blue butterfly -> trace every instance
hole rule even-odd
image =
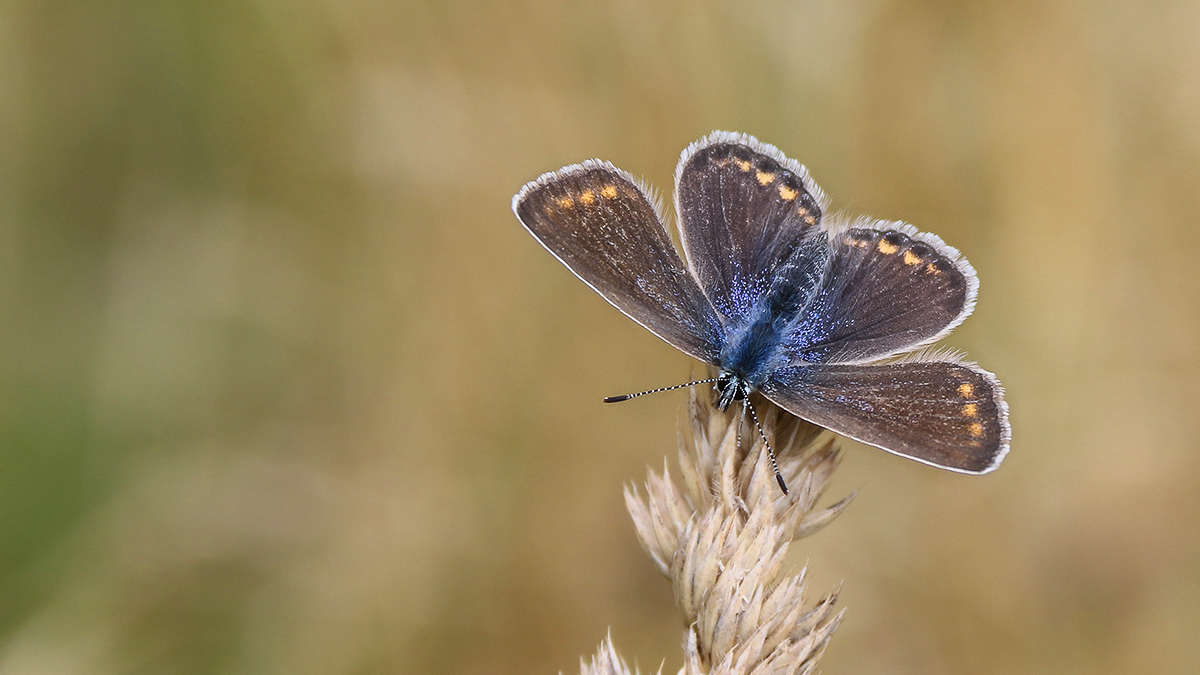
[[[854,439],[927,464],[963,473],[982,474],[996,469],[1009,449],[1011,431],[1002,387],[993,373],[951,356],[922,354],[895,359],[943,338],[973,311],[979,283],[972,267],[953,247],[904,223],[827,216],[828,200],[803,167],[773,147],[743,134],[716,131],[683,151],[676,172],[675,207],[684,257],[672,243],[660,208],[639,181],[608,163],[593,159],[546,174],[523,187],[513,199],[513,210],[526,229],[564,265],[618,309],[674,347],[717,368],[717,406],[723,409],[755,392],[798,417]]]

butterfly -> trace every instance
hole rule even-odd
[[[775,148],[743,133],[715,132],[690,145],[681,155],[675,175],[674,202],[683,257],[672,242],[661,208],[641,182],[609,163],[593,159],[548,173],[525,185],[513,198],[512,207],[520,222],[550,253],[616,308],[677,349],[715,367],[716,404],[722,410],[756,392],[793,415],[848,437],[919,462],[962,473],[981,474],[997,469],[1009,449],[1011,432],[1003,389],[994,374],[952,355],[917,351],[944,337],[974,310],[978,287],[976,273],[960,253],[937,237],[903,223],[827,214],[828,200],[804,167]]]

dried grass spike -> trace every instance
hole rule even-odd
[[[660,474],[650,470],[643,494],[636,486],[626,487],[625,498],[639,541],[661,572],[670,579],[685,631],[683,647],[685,663],[680,675],[722,674],[735,675],[812,673],[842,616],[834,610],[836,591],[806,607],[804,573],[787,574],[785,560],[790,541],[812,534],[833,521],[847,507],[854,494],[826,508],[816,508],[841,458],[831,439],[823,441],[820,429],[769,406],[760,415],[764,432],[772,439],[781,473],[793,489],[786,496],[777,487],[763,438],[741,433],[740,409],[715,410],[709,395],[693,390],[678,450],[678,479],[665,466]],[[607,639],[583,675],[630,672]]]

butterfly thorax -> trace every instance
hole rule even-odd
[[[725,338],[716,364],[729,376],[733,390],[744,392],[760,388],[774,370],[790,364],[797,323],[818,291],[825,271],[830,249],[824,236],[811,236],[791,248],[779,265],[770,271],[765,278],[750,279],[746,278],[735,279],[728,301],[715,303],[723,319]],[[720,400],[727,405],[735,399],[723,392]]]
[[[717,387],[720,393],[718,405],[722,410],[734,401],[743,398],[749,390],[758,388],[769,376],[770,372],[784,364],[786,356],[784,351],[785,337],[799,310],[781,311],[777,304],[767,301],[760,311],[751,314],[752,320],[729,327],[725,345],[719,357],[720,370]]]

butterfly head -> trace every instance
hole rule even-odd
[[[736,372],[723,368],[719,373],[715,385],[718,395],[717,407],[723,411],[735,401],[744,400],[749,394],[750,386],[747,380]]]

